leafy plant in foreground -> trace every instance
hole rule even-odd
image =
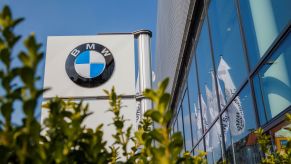
[[[13,19],[12,14],[8,6],[4,6],[0,14],[0,75],[1,89],[2,91],[0,99],[0,109],[2,120],[0,123],[0,163],[6,163],[10,162],[17,163],[23,163],[33,161],[37,163],[43,162],[46,155],[43,150],[43,147],[39,144],[41,139],[40,132],[39,134],[41,128],[38,122],[35,118],[35,109],[37,105],[38,98],[40,97],[44,90],[35,88],[35,82],[40,78],[36,76],[36,69],[38,64],[42,58],[43,53],[39,51],[41,45],[37,43],[33,34],[28,37],[24,40],[24,45],[27,51],[21,51],[15,56],[12,56],[13,49],[18,41],[20,40],[21,36],[14,34],[14,29],[19,23],[23,21],[23,18]],[[25,116],[22,125],[13,125],[11,119],[12,113],[16,110],[22,110]],[[12,67],[12,60],[16,57],[19,59],[22,65],[18,67]],[[16,109],[15,106],[20,106],[21,109]]]
[[[110,111],[114,113],[113,123],[116,128],[116,134],[112,136],[115,138],[115,150],[121,147],[123,152],[121,157],[126,157],[125,163],[161,163],[165,164],[178,163],[207,163],[204,157],[206,154],[202,152],[197,156],[193,156],[187,151],[182,158],[180,156],[183,146],[182,136],[180,132],[175,133],[170,136],[169,134],[170,130],[167,125],[171,118],[171,111],[168,110],[168,106],[170,95],[165,92],[169,79],[166,79],[160,83],[157,90],[148,89],[144,92],[144,96],[149,99],[153,101],[154,107],[153,109],[150,109],[145,113],[138,130],[135,132],[134,137],[131,136],[132,126],[129,126],[126,130],[124,127],[126,121],[120,113],[121,107],[121,97],[116,95],[114,88],[110,91],[105,91],[109,97],[110,107],[111,105]],[[131,141],[135,144],[130,147]],[[155,127],[154,129],[153,124]]]
[[[264,164],[290,164],[291,162],[291,137],[287,138],[287,143],[285,148],[281,150],[277,150],[274,152],[272,151],[271,136],[267,134],[264,134],[264,132],[262,128],[259,128],[259,129],[255,131],[255,133],[257,137],[258,144],[260,145],[260,148],[264,154],[264,156],[262,159],[261,163]],[[291,121],[291,114],[287,113],[286,116],[286,120],[290,125]],[[290,132],[291,132],[291,129],[286,129]]]

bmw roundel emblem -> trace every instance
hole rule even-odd
[[[100,44],[96,43],[86,43],[78,46],[71,51],[67,58],[65,66],[68,75],[72,81],[78,85],[85,87],[91,88],[92,87],[96,87],[101,85],[108,81],[113,73],[115,65],[113,56],[109,49]]]

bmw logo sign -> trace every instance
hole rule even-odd
[[[65,67],[67,74],[73,82],[80,86],[85,87],[91,88],[92,87],[96,87],[101,85],[108,81],[113,73],[115,65],[113,56],[109,49],[97,43],[87,43],[80,45],[73,49],[70,53],[67,58]]]

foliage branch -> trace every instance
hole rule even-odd
[[[255,135],[257,136],[257,141],[259,145],[261,150],[264,154],[264,156],[261,161],[262,164],[290,164],[291,162],[291,138],[289,137],[285,138],[287,139],[287,143],[286,146],[279,150],[277,150],[273,151],[272,146],[271,140],[271,136],[268,134],[264,133],[264,129],[260,128],[255,131]],[[291,114],[287,112],[285,121],[289,124],[291,124]],[[287,127],[288,128],[284,128],[291,133],[291,129]]]

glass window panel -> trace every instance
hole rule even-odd
[[[256,141],[253,133],[252,132],[257,128],[255,114],[253,107],[253,103],[250,88],[248,84],[245,87],[234,100],[227,109],[228,121],[229,125],[225,133],[226,141],[225,139],[226,145],[227,160],[233,162],[234,158],[236,161],[236,163],[258,163],[260,158],[259,150],[256,144]]]
[[[264,64],[256,76],[255,83],[256,95],[260,97],[256,97],[258,101],[263,101],[258,103],[264,103],[265,110],[260,105],[259,111],[265,114],[268,120],[272,119],[274,117],[291,105],[291,63],[290,65],[291,59],[291,32],[288,35],[279,47],[272,55],[270,59]]]
[[[240,0],[241,13],[243,21],[243,25],[246,36],[247,45],[249,57],[250,58],[251,66],[254,67],[257,63],[260,58],[264,55],[266,51],[271,45],[279,34],[281,33],[284,28],[291,20],[291,9],[290,11],[291,1],[289,0]]]
[[[205,131],[207,130],[209,126],[218,115],[219,112],[217,102],[216,95],[215,82],[212,59],[211,57],[210,44],[207,21],[204,21],[200,35],[200,36],[196,50],[199,81],[201,95],[199,96],[201,101],[201,105],[199,105],[201,109],[202,113],[202,118],[204,126]]]
[[[211,35],[213,44],[213,50],[216,68],[218,77],[220,81],[221,85],[225,92],[225,97],[227,101],[232,97],[236,90],[242,83],[247,77],[247,70],[242,43],[236,8],[234,0],[212,0],[209,7],[208,14],[209,22],[211,31]]]
[[[254,76],[253,81],[254,85],[256,85],[256,87],[254,87],[254,89],[257,103],[256,101],[257,108],[260,110],[258,110],[258,114],[259,120],[261,125],[265,124],[267,121],[267,116],[268,118],[266,111],[263,109],[265,109],[262,97],[262,91],[261,87],[262,87],[260,84],[261,82],[259,77],[258,76]]]
[[[197,76],[196,74],[195,55],[192,60],[192,61],[188,76],[188,87],[189,101],[191,113],[192,130],[193,134],[193,139],[194,145],[196,144],[201,137],[202,135],[202,128],[200,111],[198,96]]]
[[[207,157],[208,163],[212,164],[215,163],[222,162],[223,159],[222,158],[223,145],[222,141],[221,128],[219,120],[218,120],[206,135],[205,137],[206,149],[207,153]]]
[[[178,123],[178,131],[182,133],[180,134],[184,135],[183,126],[182,112],[183,112],[181,108],[180,109],[178,116],[178,121],[177,119]],[[183,136],[184,142],[183,142],[185,145],[185,139],[184,138],[186,137]],[[181,152],[184,152],[184,148],[183,151]]]
[[[178,103],[177,108],[178,108],[175,112],[173,117],[171,118],[174,119],[174,126],[175,132],[178,132],[180,130],[179,127],[178,123],[179,125],[178,120],[179,114],[181,103],[181,99],[180,101],[181,97],[178,101]]]
[[[191,151],[192,147],[193,147],[192,142],[191,127],[190,112],[188,100],[188,91],[187,89],[184,95],[182,106],[183,112],[184,131],[185,139],[186,150],[189,151]]]

